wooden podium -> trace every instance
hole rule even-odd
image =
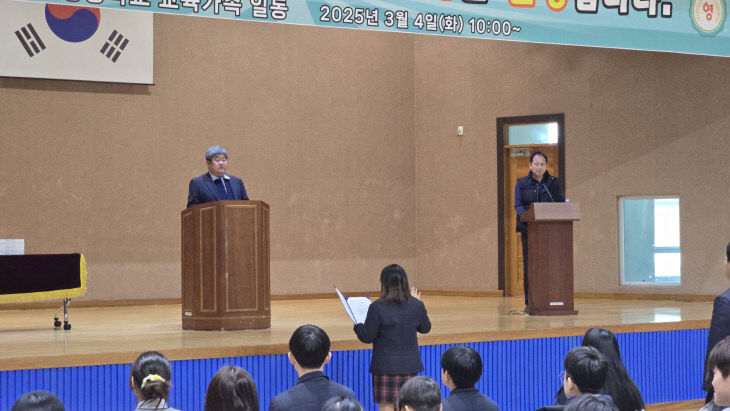
[[[233,330],[269,328],[271,323],[269,265],[269,206],[261,201],[218,201],[196,205],[181,212],[182,272],[182,328],[197,330]]]
[[[530,315],[572,315],[578,313],[574,308],[573,237],[573,221],[580,220],[580,209],[577,203],[533,203],[530,209],[521,216],[521,221],[528,223],[528,311]]]

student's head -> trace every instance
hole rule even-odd
[[[481,376],[482,372],[482,363],[480,355],[474,349],[464,346],[455,346],[447,350],[441,357],[442,381],[452,389],[457,388],[469,388],[474,386]]]
[[[586,333],[582,341],[582,345],[596,348],[604,357],[609,364],[604,383],[601,392],[612,396],[614,402],[619,409],[640,409],[644,408],[640,391],[629,375],[621,359],[618,342],[615,336],[610,330],[599,328],[591,328]]]
[[[715,392],[714,397],[715,403],[720,406],[730,406],[730,335],[716,344],[711,351],[708,360],[708,367],[713,370],[713,377],[712,384]]]
[[[576,398],[569,402],[564,409],[566,411],[620,411],[614,403],[609,396],[590,394],[581,394]]]
[[[314,325],[303,325],[296,329],[289,340],[290,360],[293,358],[300,367],[304,369],[320,369],[328,361],[331,356],[330,349],[330,339],[324,330]]]
[[[583,338],[582,343],[583,346],[588,346],[596,348],[608,361],[621,362],[621,357],[618,342],[614,334],[609,330],[601,328],[589,328]]]
[[[564,360],[565,375],[564,384],[565,395],[569,397],[576,395],[588,393],[599,393],[604,384],[608,368],[608,363],[600,352],[596,348],[587,346],[580,346],[574,348],[567,353]]]
[[[16,401],[10,411],[66,411],[61,401],[53,394],[47,391],[34,391],[21,395]]]
[[[381,293],[380,300],[385,303],[400,304],[407,300],[411,296],[409,286],[407,275],[405,271],[400,265],[393,264],[383,268],[380,275],[381,289]]]
[[[133,364],[130,370],[130,385],[137,396],[139,400],[162,399],[167,400],[169,395],[169,389],[171,385],[171,370],[169,362],[163,354],[155,351],[148,351],[139,355]]]
[[[356,399],[348,397],[341,396],[339,397],[333,397],[326,401],[323,405],[321,411],[364,411],[363,407]]]
[[[439,411],[441,408],[441,391],[439,386],[433,379],[423,376],[416,376],[407,381],[400,389],[398,402],[400,411]]]
[[[209,384],[206,393],[204,411],[259,411],[259,406],[258,397],[255,383],[250,374],[241,368],[232,366],[224,366],[214,375]]]

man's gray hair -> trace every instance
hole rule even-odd
[[[214,156],[221,154],[223,154],[226,158],[227,160],[228,156],[227,151],[222,147],[218,145],[217,145],[210,147],[206,152],[206,161],[210,161]]]

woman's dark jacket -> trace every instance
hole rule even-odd
[[[384,303],[379,300],[372,303],[369,307],[365,323],[355,324],[354,330],[359,340],[365,343],[373,343],[373,351],[370,369],[370,373],[391,375],[400,374],[416,374],[424,370],[418,346],[417,333],[428,333],[432,327],[424,305],[420,300],[410,297],[401,305]]]

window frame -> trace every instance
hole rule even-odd
[[[680,287],[682,284],[681,241],[681,199],[679,194],[668,194],[666,195],[632,195],[618,196],[618,227],[619,247],[618,251],[619,275],[619,286],[636,287]],[[680,261],[680,266],[679,281],[675,282],[660,282],[654,281],[650,282],[644,281],[625,281],[625,259],[624,250],[625,244],[624,221],[624,200],[660,200],[662,199],[676,199],[678,202],[678,221],[680,241],[679,247]],[[675,247],[658,247],[654,246],[656,255],[656,249],[666,249]]]

